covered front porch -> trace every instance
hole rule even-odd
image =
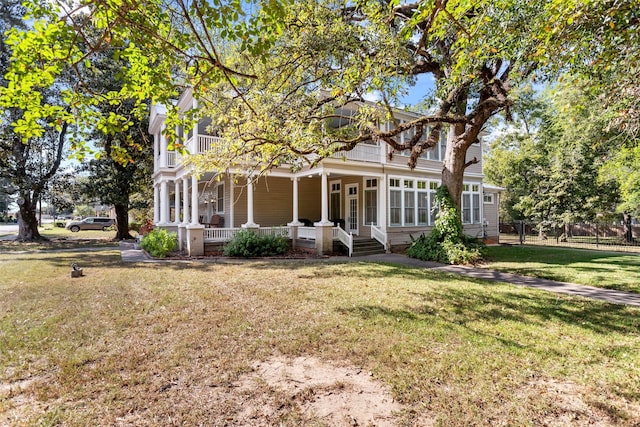
[[[371,223],[364,226],[359,219],[362,215],[357,190],[352,189],[351,197],[336,196],[336,175],[320,169],[296,175],[279,173],[257,179],[245,176],[240,178],[227,175],[216,177],[212,175],[198,179],[185,175],[162,181],[156,185],[154,218],[157,226],[174,231],[178,234],[180,249],[192,256],[204,255],[206,245],[221,244],[230,240],[240,230],[249,229],[261,235],[270,234],[284,235],[292,241],[291,245],[313,249],[319,256],[333,252],[334,241],[340,241],[351,257],[354,249],[354,236],[370,236],[378,241],[383,249],[387,250],[387,240],[385,231]],[[361,181],[363,177],[353,178]],[[376,202],[376,216],[378,207]]]

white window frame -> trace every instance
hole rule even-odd
[[[343,207],[342,184],[341,180],[334,180],[329,182],[329,186],[330,190],[329,195],[329,208],[330,220],[343,219],[344,217],[342,209]],[[334,218],[331,217],[332,212],[334,211],[333,206],[333,194],[339,194],[338,199],[339,203],[338,212],[338,217]],[[335,188],[337,184],[337,191]]]
[[[363,225],[368,226],[377,226],[378,222],[379,210],[379,197],[378,193],[379,183],[380,177],[363,177],[363,216],[362,221]],[[367,222],[367,211],[369,207],[367,204],[367,195],[370,191],[375,193],[375,222]]]
[[[217,184],[215,196],[216,196],[216,213],[218,214],[222,214],[224,213],[225,197],[225,191],[224,184],[225,183],[221,182]],[[222,192],[222,196],[220,199],[220,192]],[[220,205],[222,205],[222,210],[220,206]],[[219,202],[222,201],[222,203]]]
[[[403,226],[416,226],[416,216],[417,212],[416,199],[417,195],[416,188],[416,179],[406,178],[402,180],[402,188],[403,192],[402,201],[402,220]],[[407,216],[411,216],[412,221],[408,220]]]
[[[388,176],[389,185],[388,193],[389,207],[388,205],[389,227],[408,227],[433,226],[435,222],[435,214],[433,214],[436,190],[440,185],[440,181],[423,177],[414,177]],[[395,191],[400,193],[400,223],[391,223],[391,193]],[[419,207],[419,197],[426,197],[427,223],[419,222],[419,210],[425,208],[425,206]],[[407,197],[412,197],[412,206],[409,207],[413,210],[414,223],[407,223],[406,219],[408,202]],[[392,186],[392,180],[396,182],[397,186]]]
[[[481,184],[478,182],[463,182],[463,189],[461,197],[461,220],[463,224],[480,224],[482,220],[482,203],[480,202]],[[465,218],[465,212],[468,208],[468,222]],[[465,198],[468,198],[468,202],[469,206],[467,207],[465,202]]]
[[[425,179],[416,179],[416,198],[417,196],[416,205],[416,224],[419,226],[425,226],[429,225],[430,214],[429,203],[430,205],[429,188],[429,181]],[[425,215],[426,220],[422,222],[420,219],[420,214],[421,210],[426,210]],[[422,207],[420,203],[424,203]]]
[[[388,219],[390,227],[398,227],[403,225],[403,213],[402,204],[403,193],[401,185],[402,183],[402,178],[396,177],[388,177]],[[398,193],[400,197],[399,207],[394,207],[394,209],[400,208],[399,217],[399,223],[393,223],[392,221],[393,217],[392,212],[392,193]]]

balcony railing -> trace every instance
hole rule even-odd
[[[206,135],[199,135],[198,142],[198,149],[197,153],[203,153],[210,150],[213,146],[221,143],[222,139],[218,137]]]
[[[377,145],[362,143],[357,146],[351,151],[338,152],[333,155],[333,158],[364,162],[368,162],[381,163],[381,146]],[[217,146],[219,147],[224,143],[221,137],[205,135],[198,135],[197,143],[194,143],[193,135],[186,142],[186,146],[190,153],[195,154],[203,153],[212,150]],[[180,161],[180,156],[175,152],[167,152],[167,167],[175,167]]]
[[[334,158],[343,158],[349,160],[367,162],[374,162],[379,163],[381,160],[381,147],[377,145],[362,143],[358,145],[352,150],[342,152],[338,152],[333,155]]]
[[[170,167],[174,167],[176,166],[178,161],[178,157],[177,152],[173,151],[168,151],[167,154],[167,166]]]

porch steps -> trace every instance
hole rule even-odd
[[[379,254],[384,254],[385,252],[384,246],[381,243],[374,239],[365,238],[361,238],[355,237],[353,243],[353,248],[352,257]]]

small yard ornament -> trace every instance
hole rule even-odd
[[[76,263],[72,263],[71,266],[72,270],[71,273],[71,277],[74,278],[83,276],[83,271],[81,268],[80,269]]]

